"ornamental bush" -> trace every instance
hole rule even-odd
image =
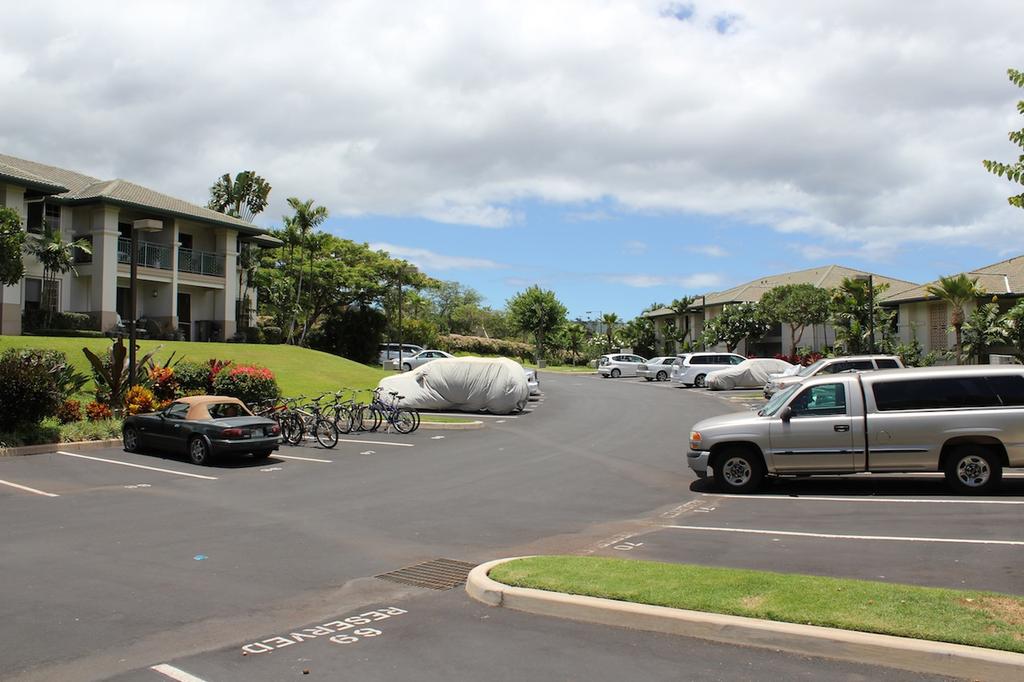
[[[153,392],[157,399],[162,401],[173,400],[177,391],[177,384],[176,369],[169,367],[154,367],[149,370],[149,381]]]
[[[82,420],[82,409],[81,404],[78,400],[70,399],[66,399],[59,407],[56,414],[59,423],[64,424],[68,424]]]
[[[238,365],[217,373],[213,383],[213,394],[238,398],[249,406],[262,401],[277,399],[280,395],[280,389],[272,372],[266,368],[250,365]]]
[[[210,369],[208,365],[187,361],[181,361],[174,366],[174,375],[177,386],[178,393],[186,395],[197,391],[196,395],[205,394],[209,388],[209,379]]]
[[[7,350],[0,358],[0,431],[11,431],[19,427],[39,424],[43,419],[55,415],[64,397],[50,365],[39,356],[29,353]]]
[[[125,394],[125,407],[128,414],[133,415],[149,413],[155,411],[156,398],[151,390],[141,385],[137,385],[130,388]]]
[[[108,420],[112,418],[112,411],[109,406],[102,402],[92,401],[85,408],[87,419],[91,422]]]

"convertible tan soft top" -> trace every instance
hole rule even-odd
[[[208,409],[210,405],[229,403],[239,405],[239,416],[250,416],[251,414],[243,402],[237,398],[224,396],[191,396],[181,398],[174,401],[176,403],[181,403],[188,404],[190,407],[186,417],[187,420],[208,420],[213,419]]]

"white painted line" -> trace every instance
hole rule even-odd
[[[57,451],[57,454],[119,465],[153,471],[207,480],[217,480],[216,477],[202,475],[136,464],[121,461],[89,456],[63,451]]]
[[[868,497],[838,497],[816,496],[744,495],[721,494],[721,495],[702,493],[705,497],[724,497],[754,501],[761,500],[780,501],[820,501],[853,502],[900,503],[964,504],[1001,505],[1024,505],[1024,500],[988,500],[966,499],[947,499],[943,498],[935,499]]]
[[[339,442],[356,443],[378,445],[384,445],[400,447],[414,447],[414,444],[408,443],[400,443],[369,440],[347,439],[339,438]]]
[[[479,413],[453,413],[431,412],[424,412],[423,415],[428,416],[432,415],[437,416],[444,416],[470,418],[484,418],[507,419],[516,419],[516,416],[508,415],[498,415]]]
[[[152,670],[179,682],[206,682],[201,678],[197,677],[178,668],[167,664],[161,664],[150,667]]]
[[[56,494],[50,493],[26,486],[8,481],[0,480],[0,484],[6,485],[18,489],[39,495],[49,497],[60,497]]]
[[[296,456],[289,456],[277,454],[276,453],[271,455],[271,457],[289,460],[293,460],[313,462],[328,463],[333,463],[333,460],[306,457]]]
[[[832,534],[758,529],[670,525],[662,526],[671,529],[750,534],[804,537],[874,541],[893,541],[935,543],[962,544],[1024,546],[1024,541],[967,539],[949,538],[863,535]]]

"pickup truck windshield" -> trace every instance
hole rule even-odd
[[[798,376],[806,377],[811,376],[816,372],[824,365],[825,361],[824,359],[815,362],[808,366],[804,367],[798,372]]]
[[[775,394],[757,414],[760,416],[774,416],[779,410],[789,399],[798,388],[802,388],[800,384],[795,384]]]

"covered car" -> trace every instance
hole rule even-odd
[[[522,410],[527,404],[530,392],[524,368],[518,363],[506,358],[459,357],[438,359],[402,374],[383,378],[378,385],[384,392],[396,392],[402,396],[401,406],[424,410],[452,410],[468,412],[484,411],[496,414],[506,414]]]
[[[786,372],[792,369],[793,365],[783,360],[767,358],[757,358],[746,360],[736,365],[711,372],[706,377],[706,387],[711,390],[726,390],[738,388],[762,388],[769,379],[770,375]]]

